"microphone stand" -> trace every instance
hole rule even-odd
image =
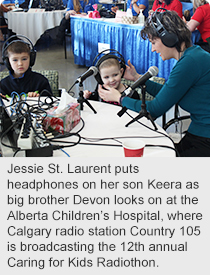
[[[138,115],[134,118],[128,123],[124,126],[126,127],[130,126],[129,125],[143,117],[145,117],[150,120],[153,125],[155,130],[157,130],[157,127],[154,122],[152,118],[150,113],[146,110],[145,98],[146,94],[146,86],[145,84],[141,86],[142,102],[141,107],[141,111],[140,109],[139,115]]]
[[[86,103],[90,108],[90,110],[91,108],[96,115],[97,112],[96,111],[87,99],[84,98],[83,89],[83,84],[81,80],[79,83],[79,98],[77,100],[79,104],[80,102],[80,110],[83,110],[83,103]]]

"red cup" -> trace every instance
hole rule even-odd
[[[142,140],[136,139],[131,139],[124,141],[122,145],[123,145],[124,151],[125,158],[126,157],[143,157],[144,150],[145,144]]]

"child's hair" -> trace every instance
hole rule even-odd
[[[12,45],[9,45],[6,51],[7,56],[10,53],[17,53],[15,54],[19,53],[18,54],[22,53],[26,53],[30,55],[30,48],[29,44],[26,43],[21,41],[16,41],[12,43],[10,44]]]
[[[114,58],[108,58],[99,65],[99,71],[104,68],[105,68],[113,66],[117,66],[119,69],[120,71],[121,67],[121,66],[118,59]]]

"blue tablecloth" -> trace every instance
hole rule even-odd
[[[170,73],[176,61],[174,59],[163,61],[159,54],[151,51],[151,43],[147,40],[142,40],[140,33],[142,28],[138,25],[127,25],[113,22],[111,18],[108,22],[100,20],[87,18],[71,17],[71,31],[72,35],[71,38],[75,64],[79,65],[83,65],[88,67],[92,66],[93,61],[98,52],[98,43],[105,43],[110,45],[110,48],[119,51],[123,55],[126,62],[129,58],[139,74],[141,74],[146,72],[150,66],[157,66],[159,70],[158,77],[163,77],[167,80]]]

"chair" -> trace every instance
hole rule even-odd
[[[59,96],[59,72],[55,70],[34,70],[34,71],[39,73],[45,76],[48,80],[54,96]],[[0,80],[1,80],[7,76],[9,75],[9,71],[7,70],[5,71],[0,72]]]
[[[68,37],[71,38],[71,32],[68,31],[68,29],[65,30],[64,41],[64,47],[65,59],[67,59],[67,45],[66,40]]]
[[[207,38],[206,39],[207,43],[208,41],[209,47],[210,45],[210,37],[209,37]]]
[[[162,126],[165,131],[170,127],[173,126],[176,128],[171,131],[167,131],[169,135],[174,141],[178,143],[183,136],[183,134],[185,134],[188,128],[191,121],[190,115],[181,115],[180,117],[180,110],[178,104],[175,104],[174,111],[174,118],[170,120]]]

